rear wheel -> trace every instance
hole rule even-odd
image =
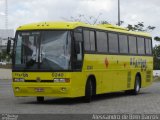
[[[140,81],[140,77],[138,76],[136,76],[134,88],[134,90],[132,91],[134,95],[137,95],[140,91],[141,84]]]
[[[37,102],[44,102],[44,97],[37,97]]]
[[[141,84],[140,77],[137,75],[135,79],[134,89],[132,90],[130,90],[124,91],[128,94],[136,95],[140,92]]]
[[[85,92],[84,101],[84,102],[88,103],[91,102],[91,98],[93,93],[91,92],[93,92],[93,88],[91,80],[89,79],[86,84]]]

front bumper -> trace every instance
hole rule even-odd
[[[23,83],[13,82],[12,85],[14,93],[14,94],[16,97],[37,96],[46,96],[61,97],[72,97],[71,90],[71,89],[70,85],[62,83],[54,84],[56,83]]]

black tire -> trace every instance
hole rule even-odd
[[[44,102],[44,97],[37,97],[37,102],[41,102],[40,103]]]
[[[135,77],[135,81],[134,88],[133,90],[126,90],[125,93],[127,94],[136,95],[140,92],[141,84],[140,77],[138,75]]]
[[[138,76],[136,76],[135,81],[134,90],[132,91],[133,95],[137,95],[140,91],[141,85],[140,77]]]
[[[89,80],[91,79],[87,80],[85,91],[84,102],[88,103],[92,101],[91,100],[93,93],[93,88],[91,80]]]

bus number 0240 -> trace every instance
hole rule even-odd
[[[65,75],[62,73],[52,73],[52,77],[63,77]]]

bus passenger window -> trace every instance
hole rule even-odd
[[[130,54],[137,54],[137,48],[136,41],[136,37],[132,36],[129,36],[129,50]]]
[[[79,53],[77,53],[77,60],[80,61],[82,60],[82,42],[78,42],[79,49]]]
[[[152,48],[151,39],[145,39],[146,50],[146,54],[151,55],[152,53]]]
[[[138,54],[145,54],[144,42],[144,38],[138,37],[137,36],[138,49]]]
[[[128,52],[128,40],[126,35],[119,35],[119,41],[120,53],[122,53],[127,54]]]
[[[118,38],[117,34],[113,33],[109,33],[108,35],[109,39],[109,52],[112,53],[118,53]]]
[[[91,51],[95,51],[95,36],[94,31],[90,31],[90,46],[91,50],[90,48]]]
[[[88,30],[84,30],[84,47],[86,51],[90,51],[90,35]]]
[[[96,32],[97,40],[97,48],[98,52],[108,52],[108,46],[107,37],[107,33],[105,32]]]
[[[82,38],[82,33],[78,32],[76,32],[74,33],[75,41],[75,50],[76,54],[75,52],[77,60],[80,61],[82,60],[82,43],[83,39]]]

